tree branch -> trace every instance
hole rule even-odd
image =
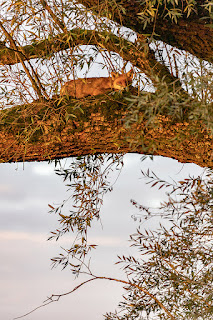
[[[56,15],[52,10],[45,0],[40,0],[41,3],[45,10],[46,9],[48,11],[53,20],[56,24],[57,25],[58,25],[61,30],[65,32],[67,29],[63,21],[59,20],[59,19]]]
[[[44,303],[39,306],[28,312],[23,315],[20,316],[13,319],[14,320],[20,319],[27,316],[31,314],[37,310],[46,306],[54,302],[59,301],[60,297],[68,295],[74,292],[82,286],[94,280],[96,280],[94,277],[83,282],[79,285],[77,286],[72,290],[66,293],[59,295],[54,295],[54,294],[47,298],[48,299],[44,301]]]
[[[152,81],[154,85],[157,85],[159,81],[163,79],[172,89],[175,84],[176,88],[181,86],[179,79],[171,75],[167,67],[156,60],[154,52],[146,44],[139,42],[134,44],[131,42],[107,32],[97,32],[94,30],[74,29],[68,32],[60,34],[54,38],[33,43],[32,45],[28,45],[20,48],[20,51],[23,52],[22,61],[37,58],[46,57],[52,55],[56,52],[81,45],[95,45],[110,51],[118,53],[124,60],[129,61],[147,75]],[[10,49],[0,49],[0,63],[9,65],[17,63],[15,56],[17,52]]]
[[[117,93],[94,97],[90,97],[78,100],[72,99],[65,101],[60,105],[54,100],[43,102],[38,101],[31,104],[14,107],[1,112],[0,131],[0,162],[33,161],[41,161],[66,157],[102,153],[121,153],[134,152],[142,154],[148,154],[161,155],[174,158],[181,162],[192,162],[202,166],[213,167],[213,138],[201,123],[197,121],[175,123],[167,116],[156,116],[156,120],[160,122],[151,128],[147,129],[145,120],[139,123],[135,122],[129,127],[124,127],[124,123],[126,116],[129,112],[127,100],[125,98],[135,93],[130,90],[130,92],[121,94]],[[137,116],[142,118],[142,113]],[[138,141],[144,141],[140,145]]]
[[[213,63],[213,28],[207,24],[212,24],[210,17],[208,18],[209,12],[203,7],[203,1],[197,1],[197,6],[187,19],[186,15],[185,8],[181,8],[182,12],[182,16],[177,19],[177,23],[173,22],[168,18],[164,18],[164,3],[160,8],[155,20],[155,21],[148,23],[145,27],[140,17],[140,12],[144,12],[144,2],[139,2],[136,0],[131,0],[107,2],[107,11],[106,8],[106,0],[76,0],[81,4],[92,11],[95,15],[98,14],[104,16],[109,15],[111,20],[131,29],[140,34],[151,34],[156,40],[160,40],[170,45],[179,49],[187,51],[197,57]],[[203,19],[204,17],[208,19]]]
[[[59,301],[60,298],[70,294],[74,292],[84,285],[92,281],[97,280],[105,280],[112,281],[120,283],[131,286],[138,289],[140,291],[141,291],[147,295],[151,298],[157,303],[159,307],[163,309],[165,312],[170,318],[170,319],[175,320],[175,319],[168,309],[152,294],[144,288],[134,283],[123,280],[118,279],[109,277],[104,277],[91,275],[93,277],[83,282],[77,286],[73,289],[65,293],[61,294],[53,294],[45,300],[43,304],[23,315],[15,318],[13,319],[16,320],[22,318],[30,314],[31,314],[38,309],[44,307],[49,304],[54,302]]]

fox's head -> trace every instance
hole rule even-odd
[[[113,83],[113,88],[116,90],[123,90],[127,87],[132,83],[133,74],[133,70],[131,69],[128,73],[118,74],[111,72],[111,75]]]

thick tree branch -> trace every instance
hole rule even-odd
[[[187,51],[197,57],[213,63],[213,28],[207,25],[210,23],[210,19],[201,19],[209,13],[203,8],[203,1],[197,1],[198,4],[196,9],[197,13],[191,14],[189,18],[185,17],[183,7],[183,17],[178,18],[177,24],[163,18],[163,13],[164,7],[159,9],[159,14],[154,22],[148,23],[145,29],[140,17],[139,13],[144,10],[143,1],[141,5],[137,0],[130,0],[107,2],[104,0],[78,0],[79,3],[82,4],[89,9],[95,14],[103,15],[110,14],[110,18],[116,22],[141,34],[152,34],[156,40],[160,40],[179,49]],[[117,2],[117,7],[114,5]]]
[[[192,162],[202,166],[213,167],[213,139],[201,123],[197,122],[184,123],[186,122],[176,123],[172,122],[168,117],[160,116],[158,118],[159,124],[147,130],[145,119],[143,123],[135,123],[129,128],[124,128],[124,120],[129,111],[127,103],[125,99],[117,93],[110,95],[86,98],[77,101],[78,105],[77,110],[75,106],[75,99],[63,103],[63,105],[59,106],[51,100],[45,103],[39,101],[27,106],[21,106],[5,110],[1,114],[2,118],[0,128],[0,162],[31,161],[37,161],[90,154],[101,153],[123,153],[132,152],[144,154],[148,154],[161,155],[174,158],[181,162]],[[143,144],[139,145],[140,136],[143,140]],[[80,104],[83,114],[78,108]]]

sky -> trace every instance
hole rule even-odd
[[[51,231],[58,227],[57,216],[49,213],[48,204],[55,205],[67,198],[68,192],[62,178],[54,173],[54,165],[44,162],[36,163],[0,164],[0,262],[0,319],[11,320],[28,312],[39,305],[49,296],[53,293],[62,293],[70,290],[87,278],[83,276],[79,279],[74,279],[72,272],[68,268],[62,271],[59,267],[52,269],[50,259],[61,252],[61,247],[68,248],[72,242],[73,236],[69,235],[60,241],[46,241]],[[203,169],[193,164],[182,164],[175,160],[163,157],[155,157],[153,162],[148,157],[145,161],[141,161],[141,156],[136,154],[129,154],[124,157],[124,166],[118,178],[114,172],[111,177],[111,182],[114,183],[113,191],[104,197],[104,202],[101,212],[101,223],[96,222],[89,235],[90,242],[98,244],[98,248],[92,252],[91,267],[97,275],[116,277],[120,279],[125,279],[123,272],[115,263],[119,254],[127,254],[132,253],[129,240],[129,235],[135,232],[139,224],[132,219],[133,214],[139,212],[130,204],[130,199],[136,200],[142,204],[155,207],[165,198],[164,190],[151,189],[142,177],[141,170],[145,171],[149,168],[155,172],[160,178],[169,180],[173,179],[177,181],[187,178],[189,174],[196,176],[202,173]],[[99,280],[84,286],[74,293],[63,298],[59,301],[36,311],[23,319],[38,320],[46,319],[57,320],[61,317],[65,320],[77,319],[82,320],[88,319],[98,320],[102,318],[105,313],[115,310],[123,292],[122,286],[116,283]],[[143,222],[143,228],[157,228],[158,220]],[[69,158],[66,163],[69,164]]]

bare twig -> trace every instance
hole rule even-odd
[[[94,276],[96,275],[91,274],[92,278],[89,279],[76,286],[75,288],[65,293],[59,294],[53,294],[45,300],[43,304],[39,306],[27,313],[21,316],[14,318],[13,320],[19,319],[24,317],[32,313],[38,309],[44,307],[49,304],[54,302],[59,301],[60,298],[68,295],[74,292],[81,287],[86,284],[92,281],[97,280],[107,280],[125,284],[125,285],[129,285],[138,289],[146,294],[150,297],[155,300],[155,301],[159,306],[159,307],[163,309],[170,318],[170,319],[175,320],[175,319],[168,309],[152,294],[144,288],[132,282],[114,278],[108,277]]]
[[[83,282],[70,291],[63,294],[53,294],[49,297],[39,306],[28,312],[23,315],[20,316],[13,319],[14,320],[20,319],[27,316],[31,314],[37,310],[50,304],[54,302],[60,301],[58,300],[63,296],[69,295],[70,294],[74,292],[78,289],[85,284],[94,280],[96,280],[96,278],[92,278]]]

